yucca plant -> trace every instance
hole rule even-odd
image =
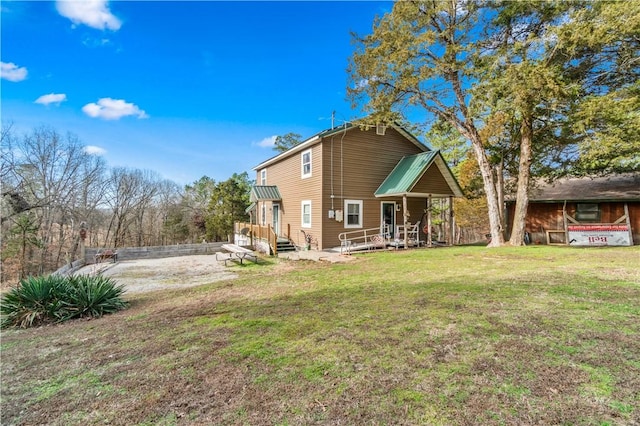
[[[79,276],[65,277],[50,275],[51,276],[30,277],[21,281],[19,285],[5,294],[0,301],[0,314],[2,318],[0,323],[1,327],[14,326],[23,328],[56,322],[60,322],[79,317],[98,317],[108,313],[112,313],[125,308],[128,304],[120,298],[124,292],[124,287],[116,284],[111,278],[100,276]]]
[[[80,275],[70,277],[69,281],[67,302],[69,303],[71,317],[99,317],[105,314],[116,312],[126,307],[127,303],[121,298],[125,290],[124,286],[116,284],[110,277]]]
[[[64,309],[63,295],[67,293],[68,281],[64,277],[56,276],[31,277],[21,280],[20,284],[5,294],[0,302],[0,315],[2,315],[2,326],[13,325],[20,327],[27,327],[49,323],[57,320],[59,312]]]

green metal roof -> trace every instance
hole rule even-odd
[[[250,198],[251,202],[264,201],[272,201],[281,200],[281,196],[277,187],[278,186],[261,185],[257,185],[252,187]]]
[[[410,156],[403,157],[375,192],[375,197],[393,196],[409,194],[428,168],[439,159],[440,167],[439,168],[452,191],[457,196],[462,196],[462,193],[455,179],[443,160],[439,151],[430,151]]]

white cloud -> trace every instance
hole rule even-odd
[[[87,154],[92,155],[102,156],[102,155],[106,154],[107,151],[101,147],[89,145],[84,147],[84,150]]]
[[[89,103],[82,108],[82,111],[87,115],[94,118],[101,118],[107,120],[116,120],[126,116],[136,116],[139,118],[149,118],[146,113],[133,103],[129,103],[123,100],[108,98],[100,98],[97,103]]]
[[[370,78],[364,78],[355,83],[355,89],[364,89],[366,88],[373,83],[375,83],[381,80],[380,78],[374,75]]]
[[[95,38],[88,35],[85,35],[82,40],[82,44],[90,48],[95,48],[107,46],[112,45],[112,43],[110,39],[106,38]]]
[[[253,144],[257,146],[266,148],[270,148],[274,147],[277,136],[275,135],[263,139],[260,141]]]
[[[51,93],[49,94],[40,96],[39,98],[34,101],[34,103],[36,103],[44,105],[48,105],[53,103],[58,105],[62,102],[67,100],[66,94],[57,94]]]
[[[28,73],[26,67],[18,67],[15,63],[10,63],[0,62],[0,72],[1,78],[14,82],[18,82],[26,79]]]
[[[122,23],[117,17],[113,15],[109,9],[107,0],[58,0],[56,3],[56,8],[61,15],[69,19],[75,24],[83,24],[96,29],[105,30],[103,29],[117,30],[121,27]]]

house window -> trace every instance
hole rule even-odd
[[[267,171],[266,169],[262,169],[260,173],[260,179],[261,185],[266,185],[267,183]]]
[[[267,220],[266,222],[267,211],[267,207],[265,203],[262,203],[261,210],[261,218],[262,226],[266,226]]]
[[[301,155],[301,177],[304,178],[311,177],[312,173],[312,154],[311,150],[306,150],[308,151],[303,151]]]
[[[575,218],[577,221],[584,222],[600,222],[600,214],[599,205],[595,203],[577,203]]]
[[[345,207],[344,209],[346,213],[345,228],[362,228],[363,224],[363,204],[362,200],[345,200]]]
[[[311,228],[311,201],[309,200],[305,200],[301,202],[301,226],[304,228]]]

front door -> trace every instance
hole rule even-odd
[[[279,204],[274,203],[272,206],[272,224],[273,230],[276,235],[276,236],[280,236],[280,228],[279,224],[280,222],[279,218],[280,214],[279,212],[280,208]]]
[[[381,202],[381,228],[384,228],[385,226],[389,234],[385,236],[386,238],[393,239],[395,235],[395,225],[396,221],[395,217],[396,209],[396,202]],[[381,233],[383,233],[385,229],[381,229]]]

